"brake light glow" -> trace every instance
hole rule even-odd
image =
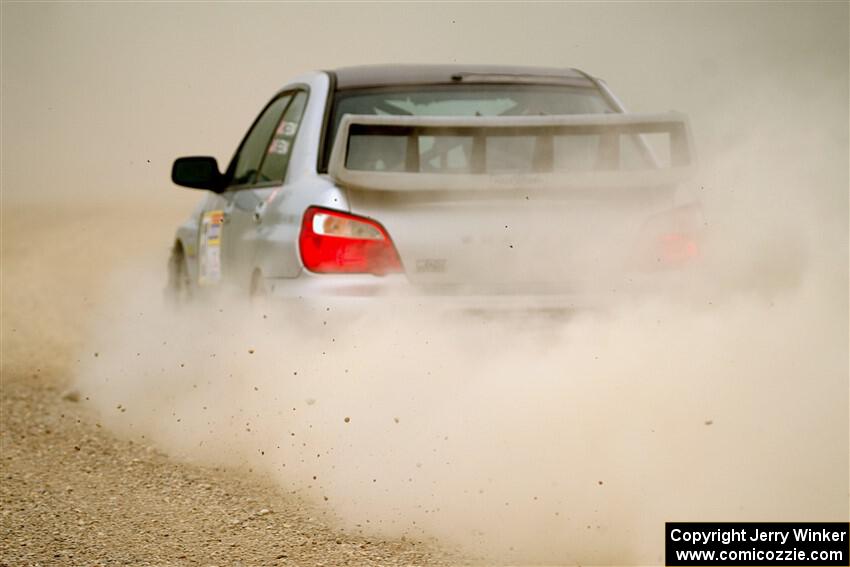
[[[309,207],[304,215],[299,240],[299,246],[302,262],[308,270],[320,273],[367,273],[378,275],[403,271],[398,254],[386,230],[374,220],[338,211],[316,207]]]
[[[702,218],[702,211],[698,205],[687,205],[658,214],[649,219],[643,228],[642,253],[644,264],[647,268],[672,267],[681,266],[694,260],[700,256],[700,239],[704,222]]]
[[[683,263],[699,256],[699,248],[696,241],[691,236],[680,233],[668,233],[661,235],[659,240],[660,254],[661,260],[666,264],[670,264],[674,265]]]

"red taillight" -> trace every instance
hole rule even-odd
[[[701,208],[697,205],[686,205],[651,217],[643,227],[640,254],[641,262],[646,268],[673,267],[684,265],[700,256],[700,243],[703,224]]]
[[[380,224],[370,219],[338,211],[316,207],[309,207],[304,215],[299,240],[300,253],[304,266],[310,271],[322,273],[369,273],[377,275],[403,271],[399,257],[387,232]]]
[[[666,264],[674,265],[683,263],[699,256],[699,248],[697,243],[693,236],[681,233],[674,233],[661,234],[658,245],[661,261]]]

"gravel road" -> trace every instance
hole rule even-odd
[[[62,389],[61,379],[36,372],[29,375],[3,376],[0,428],[2,455],[0,565],[444,565],[450,562],[448,554],[426,543],[407,540],[379,540],[343,533],[309,503],[246,471],[214,469],[174,462],[150,446],[118,439],[102,428],[82,400],[72,401],[75,395]]]
[[[247,470],[218,469],[177,462],[150,446],[116,437],[99,424],[97,415],[84,399],[69,399],[70,370],[83,345],[91,314],[101,305],[104,282],[112,270],[129,261],[148,261],[155,268],[161,266],[168,250],[160,241],[176,224],[175,214],[153,211],[146,218],[163,218],[161,225],[134,239],[115,240],[139,213],[130,207],[100,209],[93,207],[58,208],[36,207],[12,209],[3,210],[2,267],[2,351],[0,377],[0,565],[444,565],[452,561],[448,553],[431,543],[407,540],[381,540],[343,532],[322,508]]]

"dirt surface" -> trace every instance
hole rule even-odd
[[[58,378],[35,373],[30,376],[4,377],[0,442],[2,446],[2,537],[0,541],[0,564],[149,565],[419,565],[447,564],[446,556],[424,543],[406,540],[379,541],[340,532],[308,503],[245,471],[218,470],[174,462],[147,445],[116,439],[102,428],[84,406],[85,400],[74,402],[57,387]]]
[[[319,505],[283,489],[253,471],[219,469],[174,461],[143,441],[117,438],[101,425],[95,412],[71,389],[70,370],[86,334],[88,320],[102,298],[97,294],[109,270],[127,258],[147,254],[155,258],[166,246],[144,240],[131,245],[108,237],[139,213],[131,210],[38,210],[27,213],[5,209],[3,221],[3,358],[0,406],[0,497],[3,503],[0,524],[0,565],[439,565],[451,562],[447,553],[424,541],[382,540],[343,532]],[[37,218],[44,230],[31,230]]]

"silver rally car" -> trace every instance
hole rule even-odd
[[[683,184],[694,170],[693,146],[686,117],[677,113],[629,114],[603,82],[579,70],[524,67],[439,65],[380,65],[306,73],[283,87],[259,113],[223,174],[213,157],[182,157],[173,162],[172,181],[179,185],[208,191],[204,199],[177,231],[169,265],[169,293],[179,298],[229,286],[244,294],[323,299],[398,296],[433,297],[471,307],[510,303],[569,306],[590,294],[617,290],[691,263],[700,254],[700,212]]]

